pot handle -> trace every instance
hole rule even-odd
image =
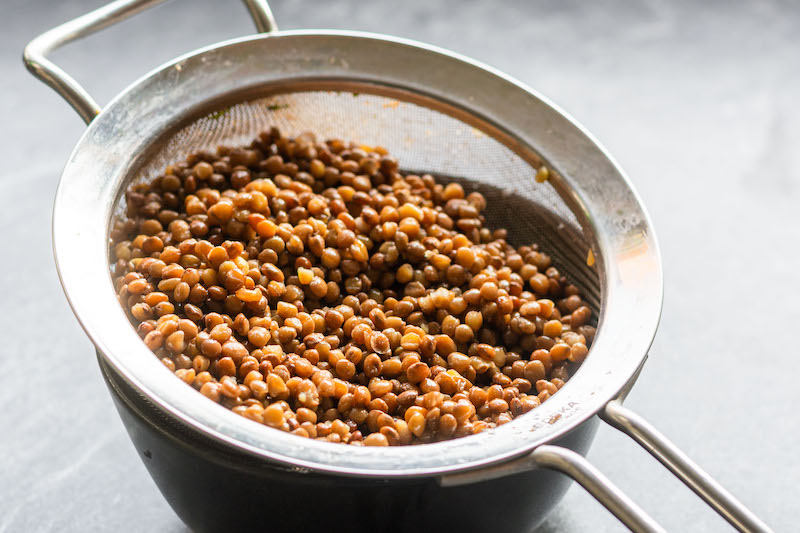
[[[487,468],[446,475],[439,479],[441,486],[457,486],[496,478],[537,468],[545,468],[561,472],[576,481],[632,531],[639,533],[665,532],[665,530],[586,459],[578,453],[563,447],[551,445],[540,445],[528,454],[517,459]],[[602,420],[631,437],[707,503],[736,529],[744,533],[772,533],[771,529],[694,462],[673,443],[640,416],[622,405],[623,397],[610,401],[599,414]]]
[[[78,82],[46,57],[51,52],[70,42],[92,34],[149,8],[164,2],[166,0],[117,0],[109,4],[54,28],[33,39],[25,48],[23,55],[24,62],[29,71],[63,97],[77,112],[87,124],[101,111],[101,107]],[[259,32],[266,33],[277,31],[276,23],[266,0],[243,0]]]

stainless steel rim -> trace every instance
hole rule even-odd
[[[426,475],[480,466],[518,455],[555,438],[600,410],[629,380],[641,363],[655,332],[661,303],[661,276],[658,252],[647,216],[621,170],[579,125],[520,83],[476,62],[420,43],[355,32],[295,31],[230,40],[176,59],[139,80],[117,97],[92,121],[66,167],[56,197],[54,216],[54,246],[61,280],[74,311],[94,343],[121,374],[172,415],[228,443],[273,460],[351,475]],[[347,48],[347,67],[330,62],[322,78],[335,79],[351,75],[359,59],[370,61],[376,48],[419,66],[420,61],[432,62],[431,73],[439,79],[440,93],[432,96],[461,108],[478,99],[471,91],[453,98],[455,89],[440,77],[441,67],[454,65],[481,79],[484,87],[485,116],[520,115],[519,108],[534,105],[559,127],[558,147],[547,148],[548,137],[519,140],[545,154],[566,180],[592,172],[595,178],[583,187],[571,187],[597,229],[599,260],[606,275],[601,327],[590,358],[561,392],[534,412],[494,431],[460,440],[427,445],[425,455],[404,447],[378,451],[365,448],[352,450],[300,439],[258,426],[219,407],[205,403],[192,389],[180,387],[140,341],[114,297],[107,268],[107,226],[122,177],[145,149],[143,141],[154,135],[153,121],[165,126],[164,107],[172,108],[175,116],[181,116],[197,104],[179,96],[173,78],[177,68],[191,81],[181,83],[208,97],[202,74],[210,61],[214,68],[224,68],[229,55],[246,54],[284,57],[301,46],[307,55],[312,41],[316,51]],[[397,86],[409,78],[395,76],[395,83],[386,83],[387,76],[377,74],[370,82]],[[517,102],[491,95],[513,91]],[[245,85],[268,84],[273,73]],[[506,131],[525,131],[523,126],[505,126]],[[164,95],[159,103],[145,94]],[[138,138],[124,131],[137,127]],[[576,158],[574,146],[587,157]],[[218,95],[232,88],[216,88]],[[228,78],[242,79],[233,71]],[[413,84],[408,90],[420,92]]]

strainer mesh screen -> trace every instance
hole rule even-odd
[[[199,150],[214,150],[218,145],[239,146],[248,144],[262,131],[276,125],[283,134],[291,136],[307,131],[314,132],[318,139],[338,138],[372,146],[384,146],[396,158],[405,172],[428,173],[436,175],[441,182],[457,180],[470,190],[477,190],[486,196],[488,203],[486,214],[490,228],[506,227],[509,231],[509,240],[516,245],[538,243],[542,249],[553,257],[555,266],[581,288],[587,301],[597,310],[600,296],[596,272],[586,264],[589,247],[585,229],[550,182],[537,183],[534,178],[541,159],[532,152],[522,157],[484,131],[442,112],[414,103],[379,95],[346,91],[311,90],[270,95],[219,108],[189,123],[163,139],[135,173],[135,180],[147,180],[159,174],[168,164],[176,162]]]

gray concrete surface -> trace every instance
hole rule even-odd
[[[483,60],[530,84],[569,111],[601,140],[628,171],[652,215],[661,241],[666,275],[666,296],[662,324],[646,368],[628,404],[647,417],[778,531],[797,531],[800,370],[798,284],[800,277],[800,5],[790,1],[733,2],[649,1],[499,3],[484,1],[336,2],[275,0],[274,10],[282,28],[331,27],[390,33],[434,43]],[[19,59],[24,43],[36,34],[99,5],[101,1],[4,0],[0,28],[0,243],[0,313],[2,320],[0,414],[0,533],[51,531],[186,531],[161,497],[134,452],[101,381],[91,347],[65,302],[54,269],[50,244],[50,209],[60,170],[84,128],[77,116],[53,93],[26,74]],[[237,1],[175,2],[58,53],[56,58],[102,101],[160,62],[201,45],[252,31]],[[729,527],[634,444],[610,428],[602,428],[589,458],[671,531],[726,531]],[[579,487],[573,487],[539,531],[619,531],[623,528]]]

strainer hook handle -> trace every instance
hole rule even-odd
[[[664,532],[663,528],[585,458],[581,455],[567,448],[545,444],[537,447],[529,453],[517,459],[485,468],[443,475],[438,481],[444,486],[458,486],[492,479],[526,471],[535,468],[544,468],[561,472],[576,481],[632,531],[639,533]],[[618,398],[611,401],[598,413],[602,420],[629,436],[666,467],[736,529],[743,533],[773,533],[770,528],[676,446],[643,418],[622,405],[626,390]]]
[[[165,2],[165,0],[118,0],[56,27],[38,36],[26,46],[23,55],[24,63],[31,73],[53,89],[69,103],[88,125],[102,108],[76,80],[47,58],[48,54],[68,43],[89,35],[130,17],[146,9]],[[277,31],[276,23],[266,0],[243,0],[259,32],[265,33]]]
[[[600,418],[613,427],[628,435],[677,477],[737,530],[744,533],[772,533],[771,529],[751,511],[691,459],[678,447],[642,417],[622,405],[622,398],[610,401],[599,414]]]

